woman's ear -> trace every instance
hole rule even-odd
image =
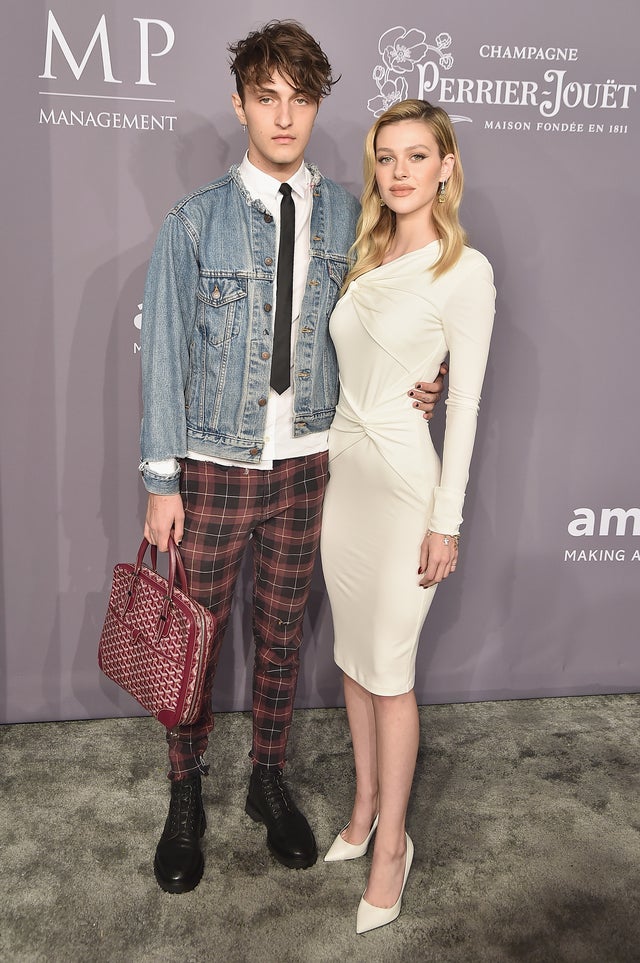
[[[448,154],[442,159],[441,172],[441,180],[446,180],[450,177],[455,165],[455,158],[453,154]]]

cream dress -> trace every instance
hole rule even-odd
[[[324,507],[321,546],[323,569],[334,621],[335,661],[345,673],[375,695],[403,694],[413,688],[418,638],[436,588],[424,589],[418,585],[419,551],[426,530],[455,534],[459,529],[494,313],[495,293],[491,265],[481,253],[467,247],[457,265],[434,281],[430,269],[439,254],[438,240],[419,250],[406,254],[357,278],[337,305],[330,320],[330,332],[337,351],[340,376],[340,397],[329,440],[330,476]],[[447,353],[451,356],[442,465],[430,439],[429,424],[413,406],[406,393],[417,380],[434,380]]]

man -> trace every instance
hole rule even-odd
[[[170,531],[180,544],[192,595],[217,614],[218,628],[199,721],[167,732],[172,788],[169,812],[153,865],[159,885],[168,892],[186,892],[198,885],[205,867],[200,842],[206,826],[200,777],[208,771],[203,758],[212,724],[211,687],[241,563],[251,538],[254,558],[253,626],[255,645],[252,763],[246,813],[266,825],[269,850],[285,867],[307,868],[317,861],[316,841],[306,819],[294,803],[282,778],[296,687],[303,620],[317,550],[327,466],[327,434],[337,399],[337,365],[327,325],[344,277],[359,210],[357,200],[303,159],[322,97],[331,93],[331,66],[317,42],[295,21],[274,21],[230,47],[237,91],[232,97],[235,114],[248,132],[248,151],[240,166],[183,200],[166,217],[151,259],[144,298],[142,333],[143,414],[140,467],[149,496],[145,527],[146,539],[165,551]],[[415,406],[429,413],[442,387],[438,383],[412,392]]]

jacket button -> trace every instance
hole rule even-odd
[[[269,312],[272,310],[272,306],[269,302],[265,303],[263,307],[264,307],[265,312]]]
[[[260,407],[264,407],[267,403],[267,399],[263,398],[261,398],[260,400],[259,398],[258,404]]]
[[[270,223],[273,221],[273,217],[270,214],[266,213],[264,215],[264,220],[266,223]]]
[[[255,447],[250,450],[250,454],[253,455],[257,455],[260,453],[260,449]]]
[[[265,265],[270,266],[273,264],[273,258],[269,257],[266,257],[264,260]]]
[[[270,357],[271,356],[269,352],[267,351],[263,351],[265,352],[262,352],[261,356],[263,360],[268,360]]]

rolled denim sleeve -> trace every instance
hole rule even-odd
[[[180,467],[176,461],[177,468],[170,474],[166,474],[157,472],[154,467],[158,462],[141,462],[139,466],[145,486],[148,492],[161,495],[166,494],[175,494],[179,492]]]
[[[156,241],[147,276],[142,310],[141,349],[143,415],[140,434],[141,452],[140,468],[146,489],[157,494],[171,494],[179,491],[179,469],[170,475],[161,475],[153,471],[149,463],[184,457],[187,449],[186,431],[185,392],[189,374],[189,347],[195,322],[199,273],[198,240],[195,230],[186,218],[173,211],[167,216]]]

